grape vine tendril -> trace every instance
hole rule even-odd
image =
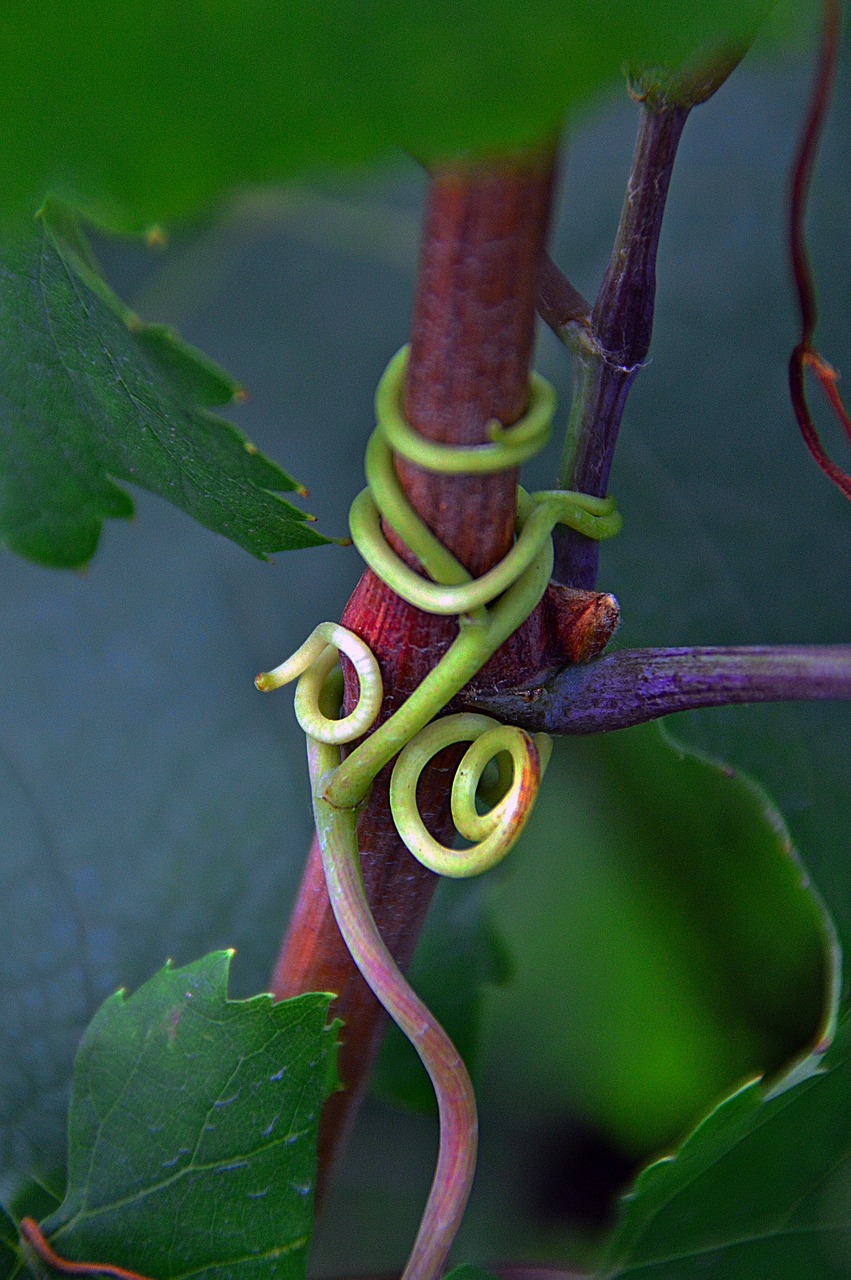
[[[393,451],[429,470],[462,474],[510,469],[534,455],[548,441],[556,402],[553,387],[533,372],[527,413],[511,427],[490,423],[488,444],[466,447],[445,446],[422,438],[406,423],[401,403],[409,349],[403,348],[389,363],[375,393],[376,425],[365,452],[368,487],[355,499],[349,516],[353,542],[368,565],[398,596],[425,612],[458,617],[460,634],[403,705],[342,761],[340,746],[364,735],[377,717],[384,692],[375,655],[357,635],[337,624],[323,622],[289,660],[256,678],[257,687],[266,692],[297,679],[295,714],[306,735],[315,820],[331,906],[352,958],[373,992],[419,1053],[434,1086],[440,1118],[440,1151],[430,1194],[403,1280],[437,1280],[466,1206],[475,1167],[477,1134],[475,1098],[466,1068],[445,1032],[407,983],[381,939],[365,896],[357,845],[357,811],[381,768],[398,754],[391,778],[390,805],[398,834],[412,854],[433,871],[455,878],[480,874],[499,862],[514,844],[530,814],[551,747],[550,739],[472,712],[439,716],[446,705],[534,610],[548,586],[553,564],[552,530],[560,522],[598,540],[616,535],[623,523],[613,500],[567,491],[518,492],[515,545],[491,571],[475,580],[428,528],[408,502],[393,468]],[[442,845],[428,833],[416,808],[418,776],[438,750],[459,742],[472,743],[457,767],[450,804],[455,827],[473,847],[459,850]],[[479,814],[475,799],[484,770],[492,760],[503,766],[508,755],[512,770],[500,767],[500,796],[486,814]],[[342,696],[339,653],[351,659],[359,680],[358,704],[346,718],[338,719]],[[416,555],[433,582],[414,572],[388,545],[381,528],[382,517]]]

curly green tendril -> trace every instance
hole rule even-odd
[[[427,470],[457,474],[495,472],[515,467],[541,449],[549,438],[556,400],[552,386],[533,372],[527,412],[515,425],[489,424],[490,444],[460,448],[425,440],[407,424],[401,407],[408,352],[404,347],[389,363],[376,391],[376,426],[366,450],[367,488],[354,500],[349,517],[353,542],[370,568],[405,601],[428,613],[457,617],[460,631],[446,653],[402,706],[342,761],[340,746],[365,735],[377,717],[384,696],[380,671],[370,648],[352,632],[335,623],[322,623],[291,658],[255,681],[264,692],[298,679],[294,710],[307,736],[314,813],[330,900],[343,938],[366,981],[419,1053],[436,1089],[441,1127],[440,1153],[429,1199],[403,1280],[435,1280],[439,1275],[466,1206],[475,1165],[477,1122],[472,1088],[465,1067],[445,1033],[405,981],[381,939],[365,897],[357,846],[357,810],[380,769],[398,754],[391,777],[390,805],[399,836],[414,856],[438,874],[459,877],[479,874],[499,862],[513,845],[528,818],[550,753],[550,740],[474,713],[439,716],[443,709],[533,611],[547,588],[553,565],[552,531],[559,522],[598,540],[616,535],[622,523],[613,500],[567,491],[518,492],[515,543],[495,568],[475,580],[409,505],[392,465],[394,451]],[[416,786],[422,770],[439,750],[461,741],[471,743],[456,772],[451,795],[452,821],[471,847],[459,850],[444,846],[427,832],[416,806]],[[340,652],[352,661],[359,680],[358,702],[350,714],[340,719],[342,684],[338,663]],[[416,555],[429,577],[414,572],[390,547],[382,531],[382,518]],[[496,802],[482,815],[475,800],[486,792],[482,774],[495,761],[497,770]]]

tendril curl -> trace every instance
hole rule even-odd
[[[289,660],[255,679],[264,692],[298,679],[295,713],[306,734],[315,819],[331,906],[351,956],[377,997],[417,1049],[435,1087],[440,1119],[440,1148],[432,1188],[403,1280],[437,1280],[466,1206],[475,1166],[477,1125],[475,1102],[467,1070],[442,1028],[410,988],[383,943],[365,897],[357,846],[357,812],[379,771],[395,756],[389,800],[398,834],[412,854],[433,871],[453,877],[476,876],[499,862],[514,844],[530,814],[551,749],[550,739],[472,712],[440,716],[442,710],[532,612],[545,592],[553,567],[552,529],[560,522],[598,540],[616,535],[622,522],[613,500],[567,491],[518,492],[515,545],[493,569],[476,580],[437,538],[409,504],[392,465],[394,451],[424,469],[455,474],[495,472],[514,467],[535,454],[548,441],[556,402],[553,387],[533,372],[527,412],[514,426],[490,423],[487,444],[460,448],[425,440],[406,422],[402,406],[408,351],[405,347],[390,361],[376,391],[376,426],[366,450],[367,487],[355,500],[350,511],[351,538],[366,563],[398,596],[427,613],[458,617],[459,635],[405,703],[342,760],[341,746],[367,734],[378,715],[384,691],[377,662],[364,640],[338,624],[322,623]],[[454,825],[472,847],[458,850],[442,845],[427,832],[416,805],[417,780],[432,757],[445,746],[471,742],[456,771],[450,800]],[[347,716],[339,718],[343,687],[337,659],[342,652],[352,661],[360,684],[357,704]],[[382,518],[416,555],[429,577],[416,573],[390,547],[382,531]],[[494,790],[482,776],[495,762],[498,779]],[[477,795],[494,802],[486,813],[479,813]]]

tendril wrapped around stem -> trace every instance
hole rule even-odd
[[[442,658],[401,707],[342,760],[340,746],[366,734],[377,717],[383,694],[380,669],[369,647],[352,632],[334,623],[321,623],[291,659],[255,680],[264,692],[297,679],[296,715],[307,735],[314,813],[331,905],[349,951],[368,984],[420,1054],[434,1086],[440,1114],[440,1151],[432,1188],[403,1280],[437,1280],[463,1213],[474,1173],[477,1126],[475,1102],[466,1068],[445,1033],[406,982],[380,938],[365,896],[357,847],[357,811],[379,770],[398,754],[391,779],[390,804],[399,835],[413,855],[440,875],[471,876],[493,867],[511,849],[530,813],[550,751],[550,740],[472,713],[435,717],[533,611],[547,588],[553,565],[552,530],[560,522],[596,539],[617,534],[622,522],[613,500],[565,491],[518,492],[515,544],[501,562],[478,580],[443,546],[407,501],[393,468],[393,450],[425,469],[451,473],[493,472],[514,467],[541,449],[549,437],[555,405],[554,390],[533,373],[528,411],[514,426],[489,425],[490,443],[460,449],[423,440],[405,420],[401,405],[408,351],[404,347],[389,363],[376,392],[377,425],[365,453],[368,487],[354,501],[350,515],[351,537],[368,566],[404,600],[428,613],[458,616],[459,633]],[[437,842],[425,828],[416,806],[417,780],[430,759],[446,745],[471,741],[455,775],[451,797],[454,825],[473,847],[455,851]],[[351,659],[359,679],[358,704],[345,718],[336,718],[341,700],[339,673],[334,670],[339,652]],[[500,793],[488,813],[480,814],[476,802],[484,770],[492,760],[500,767]],[[432,581],[416,573],[389,547],[381,528],[382,517],[415,554]]]

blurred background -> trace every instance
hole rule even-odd
[[[110,523],[87,573],[52,572],[2,554],[0,757],[0,929],[4,944],[0,1126],[3,1168],[52,1167],[61,1159],[70,1062],[81,1030],[107,993],[220,946],[235,946],[234,996],[264,990],[302,868],[311,828],[303,744],[287,695],[259,699],[251,679],[289,654],[317,622],[338,617],[360,571],[354,550],[330,546],[259,562],[146,493],[134,492],[136,520]],[[480,884],[442,889],[420,966],[426,984],[446,963],[446,936],[488,985],[462,1016],[480,1024],[481,1169],[456,1256],[479,1261],[589,1255],[621,1184],[742,1078],[776,1068],[817,1030],[825,980],[818,908],[766,865],[730,860],[706,846],[700,787],[679,810],[667,794],[670,754],[652,731],[563,744],[528,832],[506,866]],[[784,249],[785,179],[808,84],[808,65],[752,57],[686,127],[662,238],[654,347],[629,401],[611,485],[626,519],[624,534],[604,549],[600,586],[617,594],[625,617],[617,645],[849,641],[849,507],[805,453],[787,400],[786,360],[797,335]],[[346,181],[247,193],[158,250],[98,237],[95,250],[114,289],[146,319],[168,322],[246,384],[250,398],[230,414],[258,445],[305,483],[323,532],[344,534],[348,505],[359,488],[376,378],[408,333],[425,177],[411,160]],[[670,726],[679,741],[754,774],[775,799],[842,938],[851,927],[849,707],[820,704],[716,710],[679,716]],[[437,1150],[435,1120],[387,1101],[419,1088],[392,1045],[343,1164],[317,1234],[312,1264],[317,1275],[400,1267],[416,1228]],[[586,120],[566,143],[553,254],[580,290],[593,297],[612,246],[638,110],[623,93]],[[813,191],[810,223],[822,310],[819,345],[831,363],[851,368],[851,84],[847,52]],[[563,425],[571,395],[567,355],[542,328],[536,365],[559,389]],[[735,929],[712,895],[734,880],[749,928]],[[553,482],[558,441],[526,473],[532,488]],[[829,424],[824,437],[841,461],[842,443]],[[703,908],[682,888],[699,879]]]

